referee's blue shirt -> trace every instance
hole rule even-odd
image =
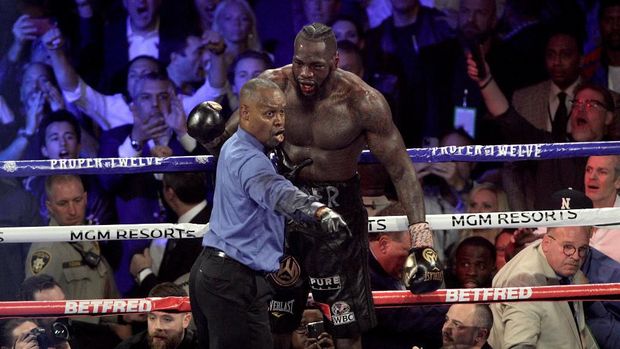
[[[223,144],[217,164],[216,183],[211,218],[209,224],[209,231],[204,235],[203,246],[210,246],[221,250],[232,258],[254,270],[266,272],[274,271],[279,268],[279,259],[283,253],[285,217],[275,211],[276,203],[283,197],[298,189],[282,176],[277,174],[269,158],[264,154],[265,148],[255,137],[239,127],[237,132]]]

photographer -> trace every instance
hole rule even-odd
[[[312,307],[304,310],[300,325],[293,333],[291,339],[291,349],[302,349],[321,348],[336,349],[331,335],[324,330],[323,323],[323,315],[319,309]]]
[[[3,333],[3,349],[47,349],[51,348],[58,349],[70,349],[71,347],[67,341],[60,341],[54,344],[48,336],[43,328],[39,327],[34,319],[13,319],[6,323]]]

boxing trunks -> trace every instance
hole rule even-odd
[[[318,224],[299,224],[291,221],[287,223],[285,250],[278,272],[273,273],[268,276],[276,292],[269,308],[271,326],[273,333],[290,333],[299,326],[303,311],[306,307],[308,292],[312,292],[313,300],[323,313],[327,331],[337,338],[352,338],[375,326],[376,322],[368,269],[368,231],[367,214],[360,195],[359,175],[347,181],[330,183],[295,183],[301,190],[318,198],[325,204],[343,217],[351,231],[352,237],[345,233],[335,234],[336,238],[331,237],[323,232]]]

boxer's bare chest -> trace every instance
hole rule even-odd
[[[351,106],[349,101],[343,96],[337,95],[330,96],[321,100],[309,101],[303,101],[297,96],[295,91],[290,91],[287,95],[287,100],[285,130],[285,141],[291,145],[299,147],[318,148],[326,151],[335,150],[342,150],[352,145],[359,138],[363,131],[359,121],[359,117]]]

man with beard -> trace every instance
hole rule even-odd
[[[482,118],[486,113],[484,102],[475,83],[468,78],[464,53],[476,48],[481,56],[485,57],[493,51],[492,40],[497,21],[496,12],[496,0],[460,0],[457,19],[457,37],[432,46],[421,49],[420,56],[424,63],[427,89],[426,98],[427,108],[425,121],[427,130],[425,137],[438,137],[447,130],[462,127],[468,131],[473,130],[473,134],[469,132],[471,136],[476,138],[476,143],[493,141],[495,134],[491,125]],[[454,124],[455,116],[468,111],[461,109],[465,106],[474,110],[476,116],[468,118],[475,123],[467,124]]]
[[[197,338],[189,328],[192,317],[191,312],[174,312],[152,311],[147,314],[147,320],[148,326],[147,330],[139,333],[127,339],[119,344],[115,349],[191,349],[198,348]],[[187,297],[187,294],[181,286],[169,282],[165,282],[154,287],[149,294],[149,297]]]
[[[407,214],[413,249],[410,257],[417,258],[417,268],[405,279],[405,286],[415,293],[434,291],[442,283],[443,275],[437,264],[436,252],[432,248],[432,231],[424,219],[424,208],[420,186],[400,135],[391,119],[390,109],[381,94],[353,74],[337,68],[338,62],[336,39],[331,29],[318,22],[304,27],[296,37],[293,64],[263,73],[261,77],[276,82],[286,97],[287,125],[284,142],[277,152],[279,159],[279,172],[292,179],[299,188],[320,198],[322,202],[342,215],[353,232],[353,236],[327,240],[313,236],[316,227],[288,226],[286,247],[286,257],[281,260],[281,271],[270,276],[278,292],[272,303],[272,329],[275,333],[290,334],[299,322],[310,289],[326,318],[326,328],[336,339],[338,348],[361,347],[360,334],[376,325],[368,269],[368,248],[367,215],[361,199],[357,171],[358,156],[366,145],[387,169]],[[215,139],[208,139],[213,128],[205,127],[206,114],[198,112],[190,116],[190,133],[211,148],[236,129],[236,116],[227,124],[227,132]],[[421,256],[423,250],[429,258],[425,261]]]
[[[449,309],[442,329],[443,349],[489,349],[491,348],[486,341],[489,336],[491,328],[493,324],[493,316],[487,304],[453,304]]]

